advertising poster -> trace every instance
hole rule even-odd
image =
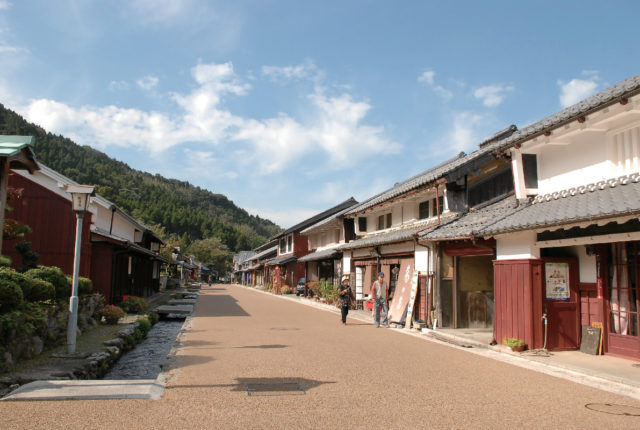
[[[569,300],[570,296],[569,277],[569,263],[545,263],[546,285],[546,298],[552,300]]]

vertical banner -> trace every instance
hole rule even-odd
[[[414,271],[411,282],[411,293],[410,298],[407,309],[407,314],[405,324],[405,329],[410,329],[412,322],[412,315],[415,302],[417,294],[418,284],[418,271]]]

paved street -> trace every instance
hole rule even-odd
[[[622,413],[640,413],[640,402],[435,343],[355,320],[343,327],[339,322],[339,315],[241,287],[221,285],[202,290],[196,313],[182,342],[162,400],[132,400],[37,402],[0,402],[0,428],[28,429],[123,428],[181,429],[192,428],[329,428],[403,429],[422,428],[513,428],[523,426],[530,428],[640,428],[640,416],[615,415]],[[253,393],[248,396],[247,384]]]

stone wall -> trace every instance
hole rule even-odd
[[[22,313],[8,326],[3,327],[0,320],[0,333],[4,333],[4,337],[0,341],[0,372],[10,370],[20,361],[34,358],[41,354],[45,348],[66,342],[68,316],[69,312],[67,307],[58,305],[44,308],[46,327],[38,333],[32,333],[23,329],[31,317],[26,313]],[[94,317],[95,312],[101,309],[105,304],[104,299],[100,294],[80,297],[78,316],[78,336],[83,331],[98,324]]]

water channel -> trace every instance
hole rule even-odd
[[[166,320],[160,321],[154,325],[148,333],[145,339],[133,349],[123,354],[116,363],[104,377],[103,379],[114,380],[155,379],[163,370],[168,361],[167,357],[175,343],[178,335],[185,321],[184,320]]]

